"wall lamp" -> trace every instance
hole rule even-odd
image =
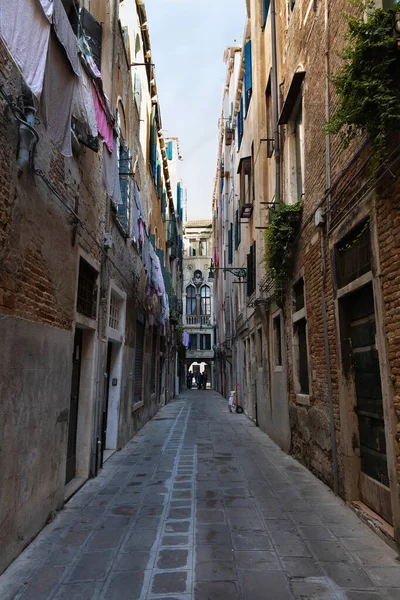
[[[232,273],[235,276],[239,278],[247,278],[247,268],[241,267],[216,267],[211,259],[211,264],[208,277],[208,282],[213,282],[215,275],[215,271],[219,271],[228,272]]]

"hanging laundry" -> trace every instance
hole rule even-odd
[[[82,76],[79,80],[75,88],[72,111],[72,116],[83,125],[90,135],[95,138],[98,136],[96,117],[92,93],[92,86],[90,78],[86,73],[85,69],[82,69]]]
[[[50,24],[40,4],[31,0],[0,0],[0,36],[8,51],[21,73],[24,80],[38,100],[41,96],[43,85],[50,34]]]
[[[63,51],[60,47],[55,36],[52,32],[50,37],[42,95],[40,105],[40,112],[49,136],[61,153],[65,156],[72,156],[71,133],[72,104],[78,79],[72,69]]]
[[[96,86],[92,82],[92,94],[93,98],[96,117],[98,131],[103,138],[107,147],[110,152],[113,152],[113,138],[114,140],[113,128],[110,123],[107,117],[107,110],[105,105],[105,101],[102,97]]]
[[[44,12],[50,23],[52,22],[54,5],[54,0],[39,0]]]
[[[114,148],[114,152],[109,152],[108,148],[104,142],[103,147],[103,154],[102,177],[102,184],[107,193],[113,200],[116,205],[121,204],[122,202],[119,176],[118,155],[116,148],[117,140],[113,139]]]
[[[78,44],[77,39],[73,31],[69,20],[61,0],[54,0],[53,21],[54,30],[59,41],[64,48],[73,70],[77,76],[81,76],[81,67],[78,55]]]
[[[87,67],[92,78],[95,79],[101,79],[102,77],[101,73],[98,68],[93,58],[91,49],[87,39],[84,34],[79,37],[77,41],[79,50],[81,56],[85,61]]]

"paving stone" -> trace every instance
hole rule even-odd
[[[154,576],[151,588],[152,593],[159,594],[184,593],[187,588],[187,572],[181,571],[176,571],[174,572],[158,573]]]
[[[241,531],[239,532],[247,531],[262,532],[266,529],[262,521],[258,517],[252,518],[228,518],[230,527],[231,527],[232,531]]]
[[[243,600],[239,594],[239,591],[236,583],[232,581],[223,581],[219,582],[212,582],[196,583],[195,588],[195,600]]]
[[[232,540],[233,546],[235,550],[272,550],[272,546],[271,541],[269,537],[266,533],[246,532],[241,533],[233,532],[232,535]]]
[[[45,566],[36,573],[29,582],[29,583],[22,597],[26,600],[44,600],[51,597],[64,574],[66,568],[59,566]]]
[[[136,572],[120,572],[112,576],[104,596],[104,600],[138,600],[140,597],[144,581],[144,571],[138,571]]]
[[[54,598],[56,600],[96,600],[97,594],[92,582],[86,583],[70,584],[62,585]]]
[[[293,597],[290,591],[287,579],[283,572],[271,571],[239,571],[239,578],[241,585],[242,593],[241,600],[265,600],[267,596],[274,600],[292,600]]]
[[[187,519],[191,517],[191,509],[189,508],[173,508],[169,510],[168,515],[168,519]]]
[[[131,552],[131,553],[118,554],[113,565],[113,570],[118,571],[142,571],[153,568],[155,560],[155,552]]]
[[[123,545],[122,552],[138,551],[150,551],[152,547],[155,542],[157,536],[157,532],[152,530],[145,530],[143,531],[131,531],[128,536]]]
[[[230,533],[229,529],[227,525],[219,524],[209,524],[211,525],[203,524],[199,524],[197,527],[196,542],[200,544],[230,544]]]
[[[368,570],[369,575],[376,586],[383,587],[396,587],[400,588],[400,565],[396,567],[373,567]]]
[[[339,542],[318,540],[309,540],[307,544],[311,549],[313,553],[317,559],[323,562],[352,562],[352,558],[346,551],[343,546]]]
[[[94,552],[85,552],[81,554],[76,564],[68,578],[68,582],[74,582],[90,580],[93,581],[104,578],[112,562],[114,554],[111,550],[106,551]]]
[[[327,575],[339,588],[365,588],[367,589],[371,587],[371,581],[357,565],[340,562],[327,563],[321,562],[321,564]],[[386,586],[391,587],[391,582],[387,579],[385,583]],[[397,578],[398,583],[400,586],[400,573],[398,573]],[[372,569],[371,571],[371,577],[372,575]]]
[[[233,561],[227,561],[225,562],[213,560],[208,562],[204,561],[197,564],[196,571],[196,581],[227,581],[236,579],[236,569]]]
[[[292,558],[288,557],[282,557],[281,561],[285,570],[289,577],[320,577],[324,575],[322,569],[314,559],[310,558],[296,557]]]
[[[235,551],[234,555],[238,569],[245,570],[283,570],[276,554],[271,551]]]
[[[225,515],[224,511],[220,510],[211,510],[199,509],[197,513],[197,519],[198,523],[223,523],[225,520]]]
[[[203,562],[214,561],[226,562],[227,561],[232,561],[234,557],[233,549],[228,546],[218,545],[209,545],[204,544],[198,545],[197,543],[196,548],[196,559],[197,563]]]
[[[182,568],[186,566],[188,561],[189,554],[188,550],[174,549],[164,549],[166,550],[161,550],[157,561],[156,565],[158,569],[173,569]]]
[[[337,596],[332,591],[326,578],[322,577],[308,577],[310,578],[299,579],[292,581],[292,587],[295,597],[300,599],[319,600],[337,600]]]
[[[162,546],[183,546],[188,544],[189,542],[189,536],[187,535],[164,535],[161,542]]]
[[[86,547],[87,550],[105,550],[115,548],[119,546],[125,533],[126,533],[124,529],[118,529],[114,530],[108,529],[104,529],[106,530],[95,531],[91,537]]]
[[[165,528],[165,532],[168,533],[186,533],[189,531],[190,527],[190,521],[170,521],[166,523]]]

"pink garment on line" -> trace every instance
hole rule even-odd
[[[96,115],[96,119],[98,131],[103,138],[108,150],[112,153],[113,151],[113,142],[114,138],[113,133],[113,129],[108,120],[105,111],[103,107],[103,101],[99,94],[97,89],[92,83],[92,92],[95,111]]]

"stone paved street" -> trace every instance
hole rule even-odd
[[[146,599],[205,600],[287,600],[296,598],[349,600],[400,599],[400,566],[395,552],[379,538],[323,484],[297,462],[286,455],[244,416],[228,414],[226,401],[213,391],[191,391],[161,410],[124,449],[109,459],[99,477],[88,482],[0,578],[0,600],[90,600],[142,600]]]

